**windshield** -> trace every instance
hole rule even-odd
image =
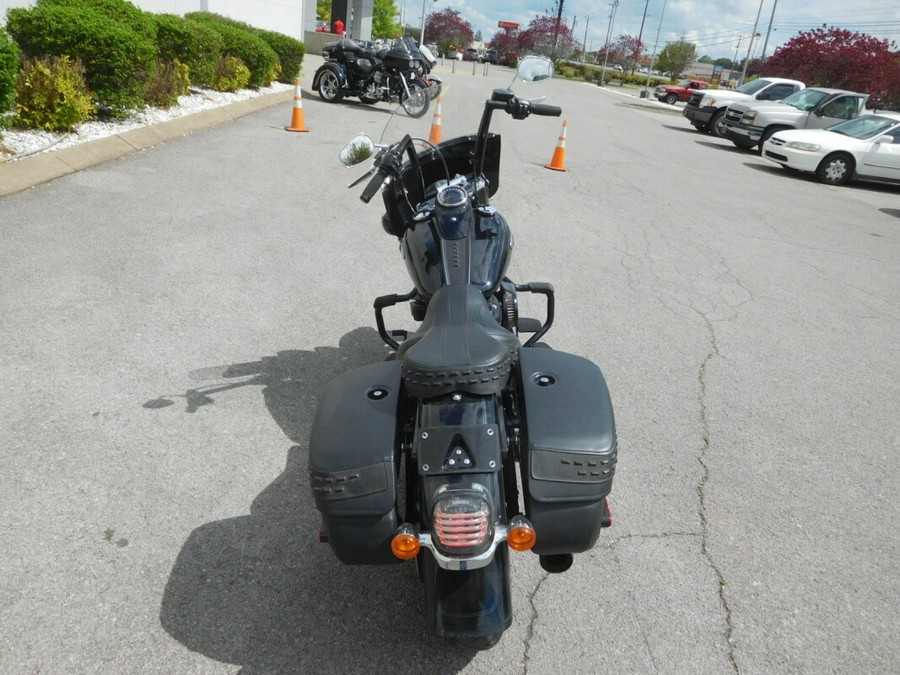
[[[763,79],[759,79],[754,81],[746,83],[734,90],[738,92],[750,95],[754,94],[763,89],[770,84],[770,81]]]
[[[677,84],[676,86],[685,88],[689,87],[689,86],[691,82],[692,81],[684,79],[686,80],[680,80]]]
[[[865,115],[852,120],[842,122],[829,128],[830,131],[858,139],[867,139],[876,136],[885,132],[895,125],[900,124],[900,120],[874,115]]]
[[[812,89],[803,89],[792,94],[784,99],[782,103],[792,106],[802,111],[808,111],[815,107],[824,99],[829,95],[825,92]]]

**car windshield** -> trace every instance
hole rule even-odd
[[[680,80],[677,84],[676,86],[686,88],[690,85],[691,81],[684,79],[686,80]]]
[[[828,130],[840,134],[849,136],[861,140],[871,138],[885,132],[895,125],[900,124],[900,120],[874,115],[865,115],[855,119],[842,122],[829,128]]]
[[[745,94],[752,95],[763,89],[770,84],[770,81],[763,79],[759,79],[744,84],[736,89],[735,91]]]
[[[829,95],[825,92],[813,89],[804,89],[794,93],[783,99],[782,103],[792,106],[802,111],[809,111],[817,105]]]

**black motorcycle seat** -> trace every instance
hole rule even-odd
[[[442,287],[432,297],[419,330],[402,343],[398,351],[398,358],[402,359],[402,375],[406,389],[411,395],[424,398],[444,395],[455,392],[477,395],[487,395],[501,392],[507,381],[512,363],[516,360],[520,346],[518,338],[498,323],[481,291],[476,286],[460,284]]]

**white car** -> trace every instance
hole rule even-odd
[[[876,114],[869,114],[837,124],[826,129],[789,130],[777,132],[762,144],[762,157],[770,161],[791,169],[815,173],[821,182],[832,185],[842,185],[853,178],[883,180],[900,183],[900,113],[880,112]]]

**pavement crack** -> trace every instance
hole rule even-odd
[[[723,609],[725,621],[725,635],[728,659],[735,673],[740,673],[736,658],[733,642],[733,617],[725,592],[727,582],[723,573],[708,549],[709,527],[706,498],[706,487],[710,478],[710,470],[706,458],[710,445],[710,428],[706,398],[707,394],[707,368],[714,359],[720,357],[714,327],[707,317],[705,317],[710,336],[711,349],[702,362],[698,373],[699,385],[699,400],[702,441],[698,461],[702,468],[702,474],[697,490],[699,501],[699,513],[701,528],[701,535],[700,539],[701,553],[717,577],[719,601]]]
[[[531,614],[526,631],[524,642],[523,675],[527,675],[529,666],[531,646],[531,642],[534,635],[535,625],[539,615],[538,609],[535,601],[535,597],[541,588],[543,584],[550,576],[550,572],[545,572],[528,595],[528,599],[531,610]]]

